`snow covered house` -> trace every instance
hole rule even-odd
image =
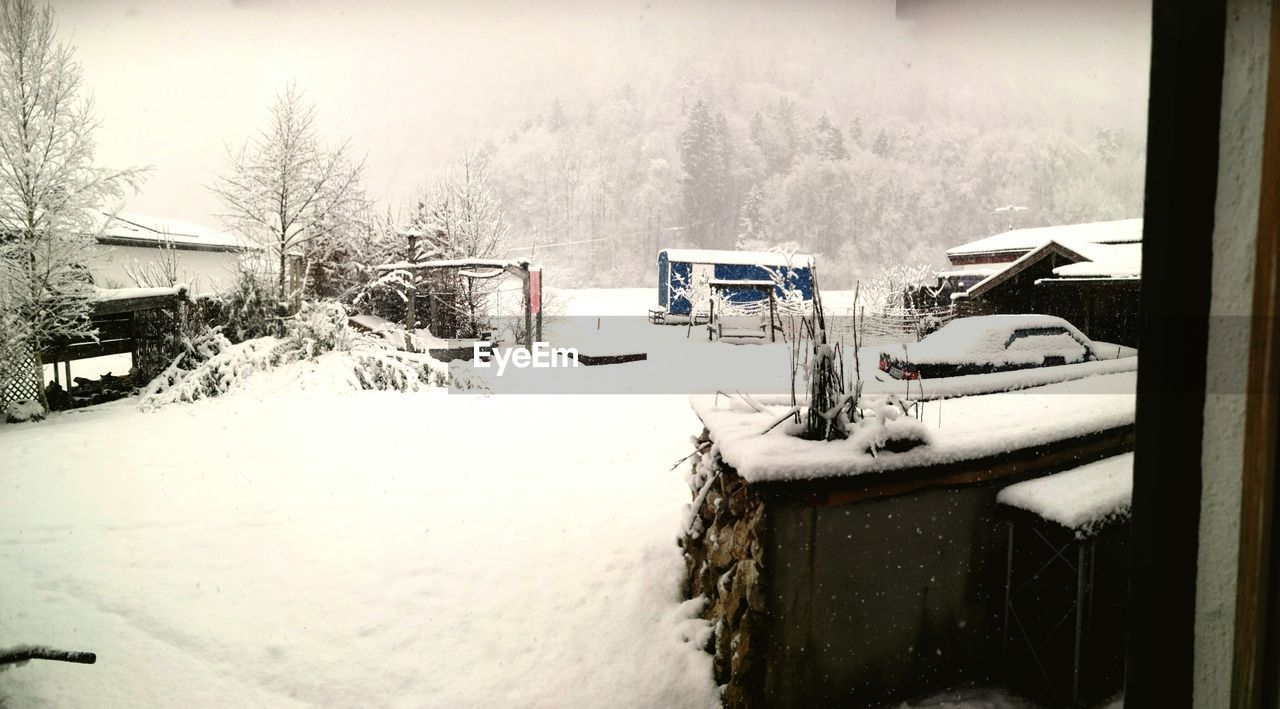
[[[939,273],[941,291],[949,296],[960,316],[1008,313],[1035,313],[1053,315],[1069,320],[1092,339],[1132,346],[1137,345],[1141,268],[1142,218],[1115,221],[1012,230],[955,247],[947,252],[950,268]]]
[[[663,249],[658,256],[658,283],[659,305],[668,315],[687,316],[695,309],[691,298],[698,300],[700,291],[709,291],[708,284],[715,280],[727,299],[733,302],[744,303],[761,300],[768,296],[758,288],[746,286],[735,290],[730,282],[758,283],[765,280],[774,280],[775,273],[781,277],[789,288],[797,292],[806,300],[812,299],[814,258],[808,255],[768,252],[692,249]],[[780,299],[786,298],[779,286],[774,295]]]
[[[97,285],[104,288],[169,285],[155,282],[139,283],[139,279],[154,281],[167,274],[190,286],[195,295],[216,291],[231,284],[241,259],[258,250],[231,233],[184,221],[122,212],[114,217],[103,215],[108,222],[96,241],[95,256],[87,266]]]

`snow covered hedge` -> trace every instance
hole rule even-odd
[[[298,315],[286,324],[284,337],[264,336],[233,344],[217,327],[184,344],[184,352],[143,390],[142,408],[149,409],[177,402],[189,402],[226,393],[243,385],[246,380],[264,371],[300,362],[318,361],[324,356],[324,366],[333,381],[356,390],[416,391],[426,386],[441,387],[460,383],[453,380],[447,366],[425,354],[399,351],[383,340],[355,332],[347,324],[347,314],[341,305],[332,302],[306,303]]]

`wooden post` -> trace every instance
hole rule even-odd
[[[775,296],[773,287],[771,286],[768,291],[769,303],[769,318],[770,342],[776,342],[776,338],[774,325],[775,313]]]
[[[303,259],[301,255],[291,254],[287,258],[289,291],[288,298],[289,315],[297,314],[300,309],[302,297],[303,275]]]
[[[411,332],[414,328],[416,321],[416,299],[417,289],[415,285],[410,285],[406,290],[406,311],[404,323],[405,337],[405,342],[406,348],[412,350]]]
[[[708,330],[708,337],[709,341],[713,339],[714,328],[713,327],[715,317],[714,310],[715,299],[713,294],[709,299],[708,322],[707,320]]]
[[[72,386],[71,365],[71,361],[68,355],[68,359],[64,362],[65,370],[65,389],[69,392]],[[42,386],[43,388],[43,381]]]
[[[525,345],[527,350],[532,351],[533,347],[533,330],[531,296],[531,283],[528,265],[523,266],[523,285],[525,328]]]
[[[427,327],[433,334],[437,334],[437,330],[444,330],[438,327],[439,320],[438,301],[439,296],[435,288],[434,279],[428,276],[427,281],[427,294],[429,311]]]

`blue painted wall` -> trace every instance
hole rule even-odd
[[[667,312],[676,315],[688,315],[691,311],[691,304],[686,297],[672,295],[673,286],[677,289],[691,278],[693,263],[669,260],[666,250],[658,255],[659,304],[667,308]],[[713,264],[713,278],[723,280],[771,280],[770,268],[758,265],[736,264]],[[813,297],[811,268],[807,266],[794,268],[774,267],[788,282],[791,287],[799,290],[807,301]],[[764,295],[753,289],[726,289],[725,293],[730,300],[743,303],[764,299]],[[775,288],[775,296],[780,298],[782,293],[780,288]]]

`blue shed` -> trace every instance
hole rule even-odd
[[[720,281],[751,281],[772,280],[774,273],[780,274],[791,288],[798,290],[807,301],[813,297],[813,257],[800,254],[787,255],[781,253],[691,249],[665,249],[658,253],[658,282],[659,304],[671,315],[689,315],[693,306],[680,290],[699,282]],[[744,288],[738,291],[730,288],[724,290],[730,299],[736,302],[759,300],[764,297],[758,289]],[[775,297],[784,297],[781,288],[775,287]]]

